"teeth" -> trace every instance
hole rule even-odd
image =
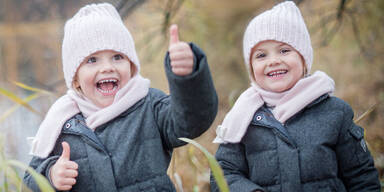
[[[107,80],[102,80],[97,83],[106,83],[111,82],[115,83],[118,81],[115,79],[105,79]]]
[[[276,71],[268,73],[268,76],[273,76],[277,75],[284,74],[288,71],[284,70],[279,70],[281,71]]]

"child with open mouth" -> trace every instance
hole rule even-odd
[[[169,84],[171,96],[149,86],[150,81],[140,76],[140,65],[132,36],[123,23],[116,9],[109,3],[87,5],[81,9],[65,24],[62,50],[63,68],[65,80],[68,89],[67,93],[56,101],[49,110],[36,135],[32,140],[32,159],[29,165],[47,178],[56,191],[98,191],[102,192],[133,191],[176,191],[166,172],[170,162],[173,148],[186,144],[177,138],[181,137],[194,138],[199,136],[209,128],[217,113],[218,100],[209,69],[206,57],[202,50],[192,43],[186,43],[179,40],[177,25],[171,26],[169,50],[165,59],[165,69]],[[27,186],[34,191],[40,191],[38,185],[30,174],[26,172],[24,180]]]

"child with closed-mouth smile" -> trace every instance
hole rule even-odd
[[[379,177],[372,158],[364,140],[364,130],[353,122],[353,112],[350,106],[342,100],[332,95],[334,88],[334,81],[326,74],[320,71],[310,74],[313,57],[313,52],[309,34],[300,12],[293,1],[285,1],[253,18],[249,24],[244,34],[243,47],[244,58],[251,82],[251,86],[241,94],[232,108],[216,131],[217,135],[214,142],[220,144],[216,153],[216,157],[223,170],[231,191],[242,192],[263,191],[276,192],[339,191],[380,191]],[[211,179],[211,191],[218,191],[218,185]]]

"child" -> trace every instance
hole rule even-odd
[[[245,31],[243,48],[245,61],[252,84],[238,99],[233,107],[217,130],[217,136],[213,142],[220,144],[216,157],[223,170],[231,191],[242,192],[249,191],[265,191],[276,192],[281,191],[294,192],[335,191],[380,191],[378,173],[374,166],[373,160],[363,139],[363,129],[353,123],[353,112],[348,104],[340,99],[330,95],[334,89],[334,81],[323,72],[318,71],[310,76],[313,54],[309,34],[299,10],[292,1],[286,1],[259,15],[252,20]],[[211,179],[212,192],[218,190],[216,183]]]
[[[62,52],[64,76],[68,90],[67,94],[56,101],[49,111],[32,143],[32,152],[34,156],[30,164],[35,170],[45,176],[56,190],[87,191],[176,191],[166,172],[171,158],[172,149],[185,144],[178,137],[195,138],[208,129],[215,117],[217,110],[217,97],[204,53],[196,45],[178,41],[177,25],[171,27],[169,54],[165,57],[165,69],[172,97],[156,89],[149,88],[149,81],[140,76],[140,64],[135,49],[133,40],[115,8],[108,3],[88,5],[81,9],[65,24]],[[26,173],[23,181],[34,191],[39,191],[37,184],[30,174]]]

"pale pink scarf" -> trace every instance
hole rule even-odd
[[[283,124],[287,120],[313,101],[322,95],[328,93],[332,93],[334,90],[334,81],[327,75],[324,72],[318,71],[311,75],[301,79],[288,91],[280,93],[270,92],[262,89],[255,84],[242,93],[235,103],[233,107],[225,117],[221,125],[218,126],[216,130],[217,137],[212,141],[215,143],[236,143],[240,142],[246,131],[256,111],[265,103],[269,106],[273,107],[272,113],[277,120]]]
[[[149,89],[150,81],[137,74],[121,89],[117,93],[112,104],[109,106],[104,108],[100,108],[84,97],[78,94],[73,90],[69,89],[66,95],[61,97],[52,105],[40,126],[36,135],[34,138],[27,138],[31,143],[32,148],[29,154],[43,158],[47,157],[52,150],[64,124],[68,120],[76,114],[80,112],[84,115],[87,126],[94,131],[99,126],[111,120],[132,106],[147,95]]]

